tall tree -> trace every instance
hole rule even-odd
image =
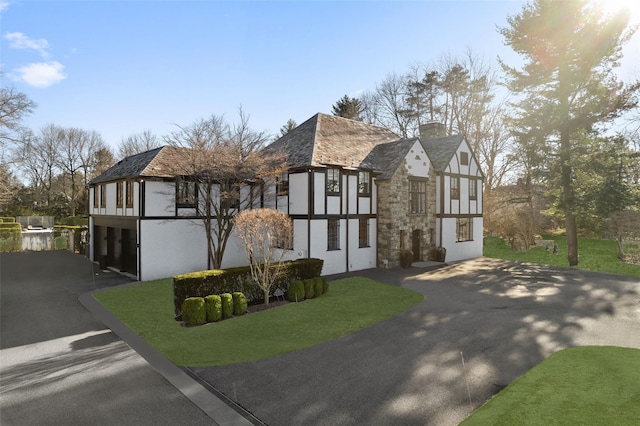
[[[596,131],[599,124],[608,122],[635,105],[632,95],[638,86],[626,87],[616,79],[613,71],[622,55],[621,49],[635,31],[628,28],[629,15],[625,11],[609,18],[597,10],[593,3],[585,0],[565,1],[536,0],[523,6],[521,13],[507,18],[508,26],[499,29],[507,44],[525,60],[520,69],[500,62],[507,76],[507,87],[520,97],[514,105],[513,130],[520,143],[533,146],[531,150],[543,155],[549,162],[549,177],[557,178],[562,189],[560,204],[565,217],[569,265],[578,265],[578,252],[572,152],[584,133]]]
[[[295,120],[291,119],[289,119],[280,129],[280,134],[278,138],[283,136],[285,135],[297,127],[297,124]]]
[[[0,87],[0,147],[7,142],[16,142],[16,134],[19,134],[21,130],[21,123],[25,116],[31,113],[37,104],[31,100],[23,93],[16,91],[14,87]]]
[[[176,150],[176,157],[181,159],[173,165],[172,172],[178,177],[195,184],[197,209],[208,245],[208,257],[213,268],[221,268],[226,247],[234,227],[233,217],[243,209],[259,206],[266,187],[263,182],[275,181],[285,168],[284,159],[278,155],[264,155],[261,149],[268,139],[265,133],[252,130],[248,123],[249,117],[239,109],[240,121],[230,126],[223,117],[214,115],[207,119],[202,119],[186,126],[178,126],[177,130],[165,137],[165,141]]]
[[[347,95],[345,95],[335,103],[332,107],[332,111],[333,115],[353,120],[362,121],[361,115],[363,108],[361,101],[357,98],[353,98]]]
[[[133,134],[123,139],[117,147],[117,155],[119,159],[122,159],[133,155],[151,150],[162,146],[161,140],[149,130],[145,130],[139,133]]]

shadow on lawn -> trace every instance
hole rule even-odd
[[[270,425],[299,424],[457,424],[494,394],[552,353],[566,347],[589,344],[640,347],[637,329],[640,324],[640,281],[636,278],[482,258],[459,263],[436,271],[416,275],[416,270],[379,270],[361,271],[360,275],[412,289],[426,295],[426,300],[408,311],[361,331],[307,349],[260,361],[222,367],[193,369],[198,375]]]

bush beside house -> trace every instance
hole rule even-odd
[[[263,299],[262,289],[252,280],[249,266],[218,270],[208,270],[173,276],[174,304],[176,318],[180,318],[182,311],[182,304],[187,297],[205,297],[212,294],[218,294],[240,292],[244,294],[249,304]],[[289,284],[293,281],[319,277],[322,271],[323,259],[299,259],[298,260],[283,262],[286,266],[286,273],[283,278],[272,290],[276,293],[278,289],[284,293],[288,290]]]

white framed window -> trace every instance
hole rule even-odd
[[[457,218],[456,221],[457,242],[469,241],[473,241],[473,219],[469,217],[465,218]]]
[[[341,188],[340,182],[341,180],[341,174],[339,168],[328,168],[326,175],[326,190],[327,194],[332,195],[336,195],[340,194]]]
[[[371,195],[371,179],[370,172],[366,171],[359,171],[358,176],[358,194],[363,195]]]

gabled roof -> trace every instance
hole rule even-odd
[[[444,137],[434,138],[421,140],[422,145],[430,159],[435,170],[441,172],[445,170],[463,140],[463,135],[453,135]]]
[[[175,147],[164,146],[155,149],[127,157],[117,163],[95,178],[90,181],[89,185],[105,182],[129,178],[156,177],[175,177],[176,164],[180,163],[184,156],[180,155],[180,149]]]
[[[376,145],[396,140],[398,136],[387,129],[340,117],[318,113],[265,148],[266,152],[281,151],[287,156],[288,166],[294,168],[309,166],[316,167],[328,165],[335,165],[347,167],[358,167],[362,161]]]
[[[390,179],[395,172],[402,164],[408,152],[419,138],[411,138],[378,145],[370,152],[361,164],[361,168],[368,168],[379,173],[378,180]]]

